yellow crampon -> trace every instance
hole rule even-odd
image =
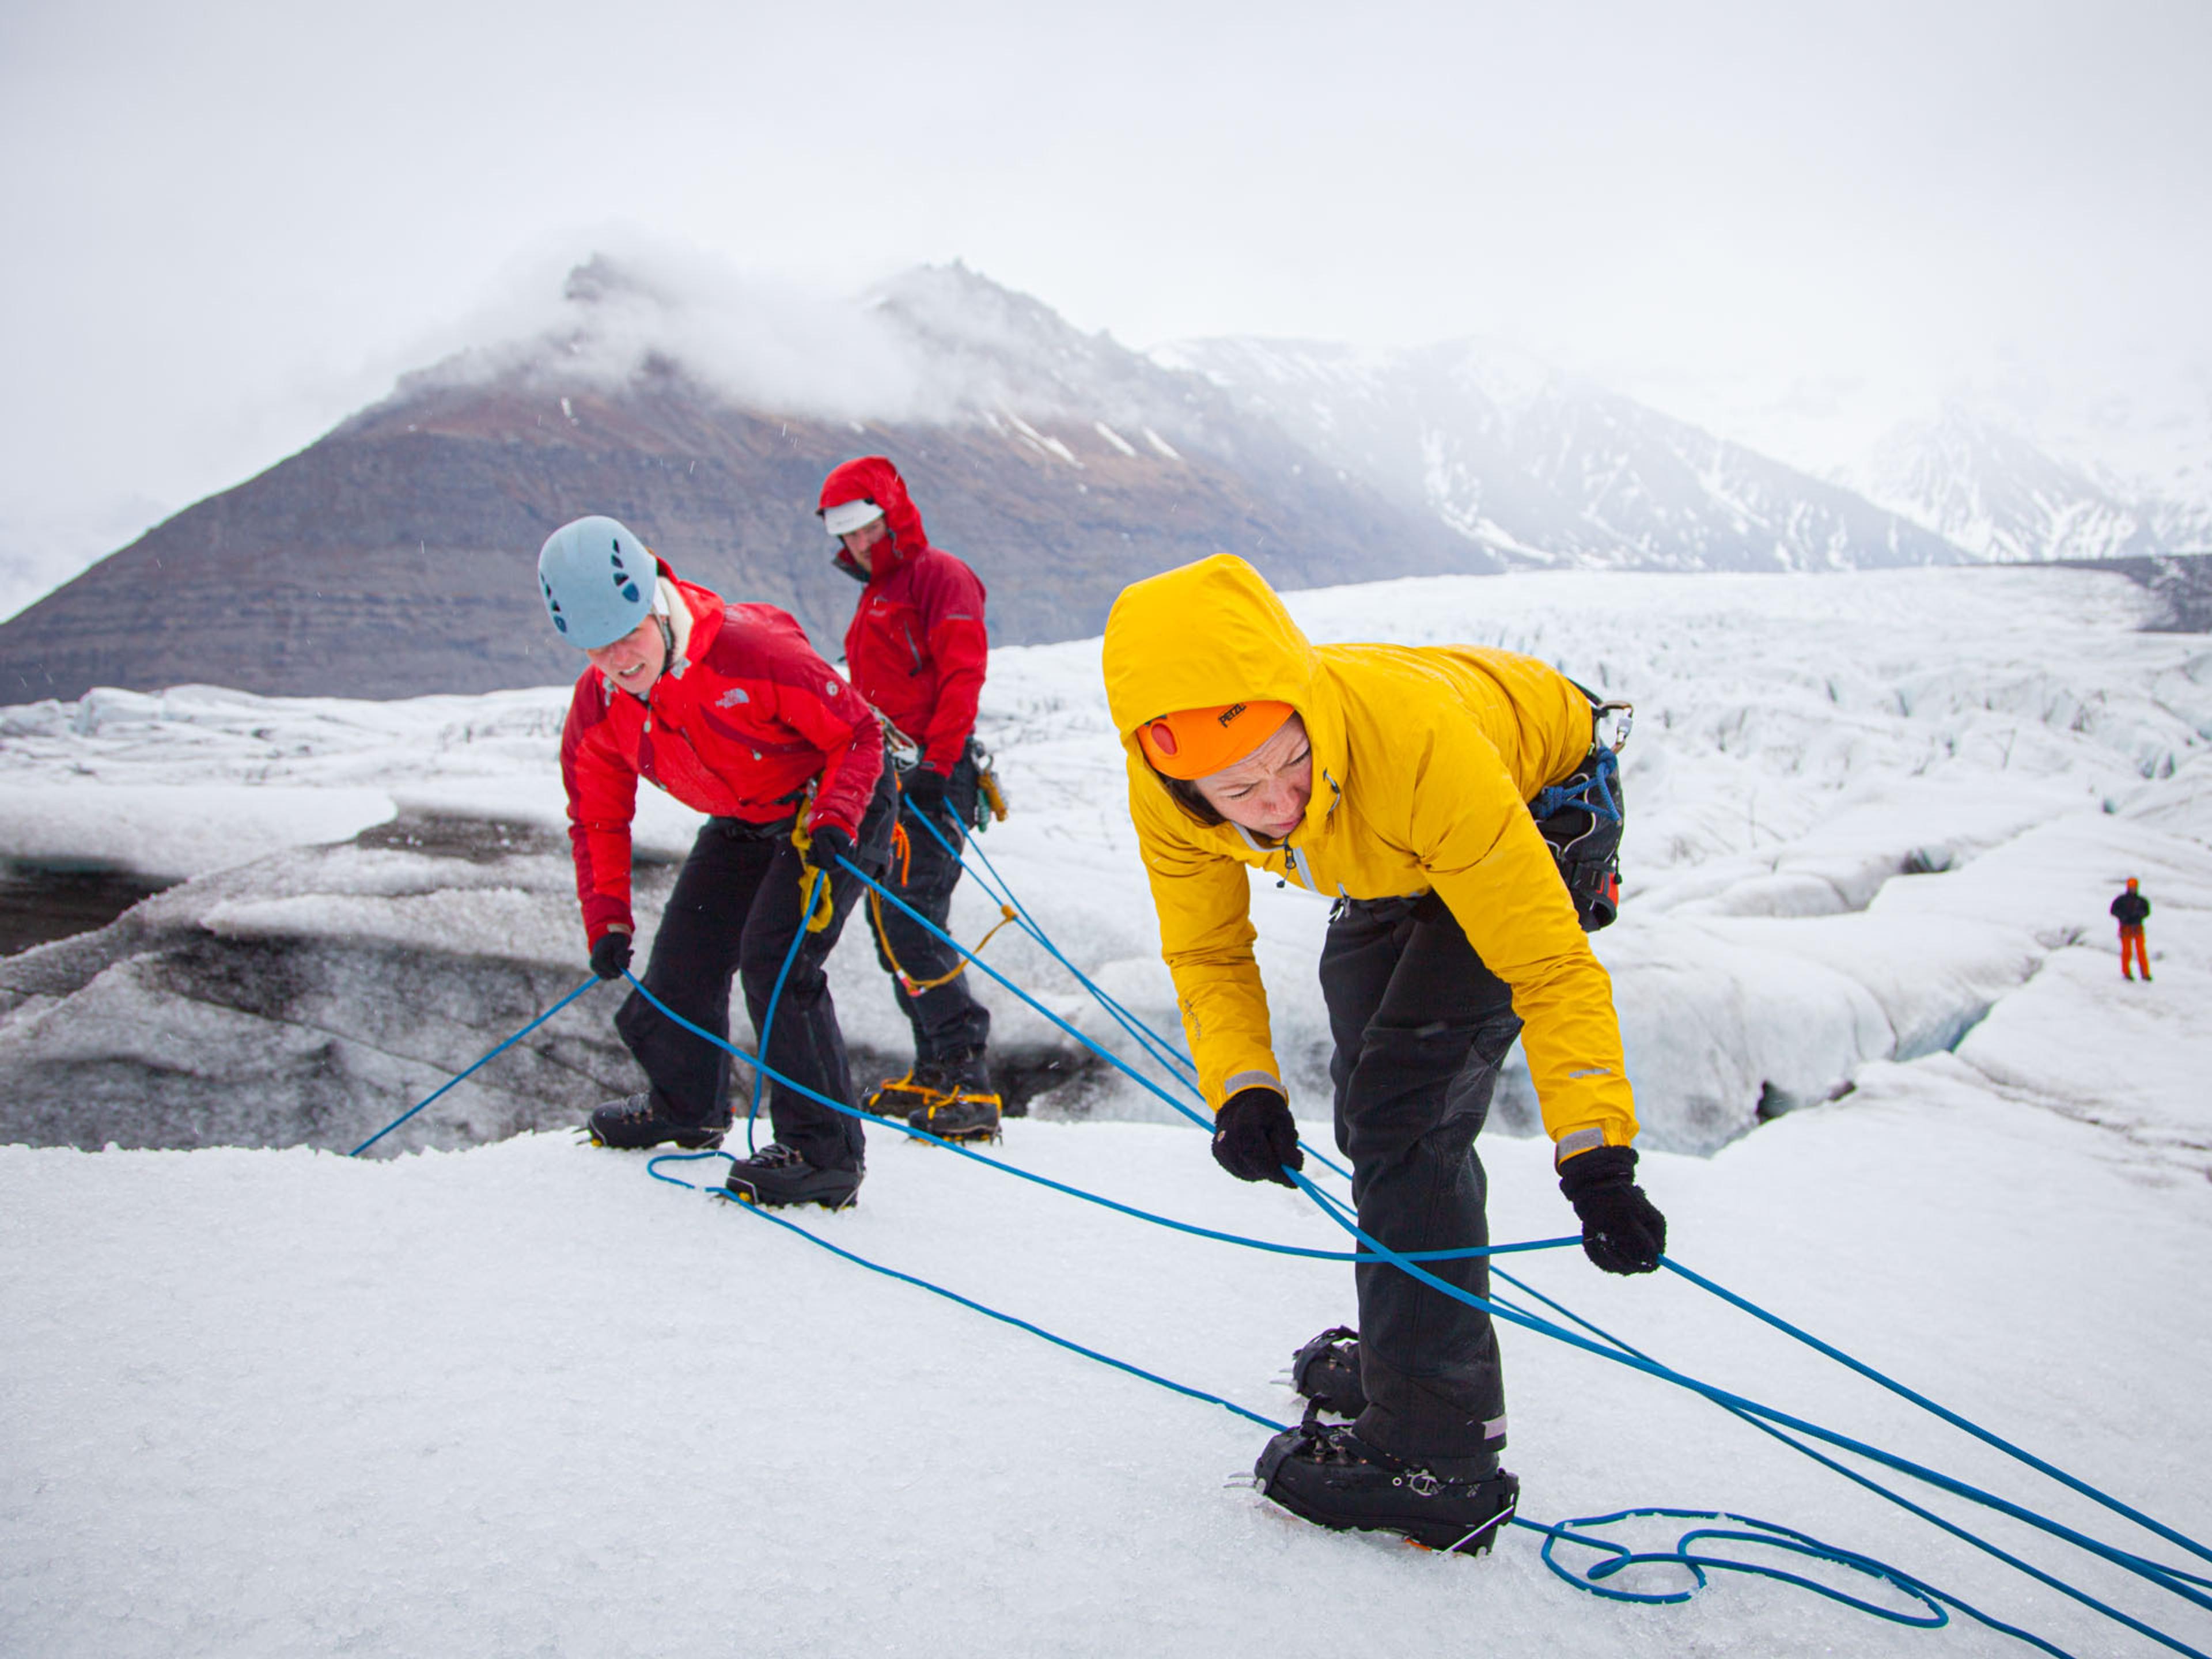
[[[998,1141],[1003,1138],[998,1115],[1004,1109],[1001,1097],[996,1091],[964,1089],[945,1091],[916,1081],[913,1067],[902,1077],[885,1080],[863,1099],[864,1109],[879,1116],[899,1118],[946,1139],[959,1141]],[[988,1107],[993,1114],[989,1123],[957,1127],[938,1121],[938,1113],[958,1108],[963,1103]]]

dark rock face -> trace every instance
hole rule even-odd
[[[167,880],[145,877],[131,871],[96,867],[59,867],[19,860],[0,861],[0,957],[107,926],[135,904],[173,884]]]
[[[580,945],[567,953],[562,864],[544,832],[524,831],[507,857],[447,848],[434,823],[415,846],[388,824],[352,843],[284,853],[168,889],[103,929],[0,959],[0,1140],[84,1147],[307,1145],[348,1151],[574,988],[583,975]],[[635,1069],[608,1024],[613,997],[585,997],[379,1146],[380,1152],[469,1144],[578,1121],[592,1104],[634,1087]],[[473,896],[544,922],[525,939],[421,921],[424,902],[464,908]],[[636,872],[642,906],[657,909],[673,877],[668,866],[645,864]],[[258,903],[280,907],[266,925],[240,918]],[[476,826],[475,842],[495,842],[495,826]],[[332,918],[339,910],[368,926],[349,929]]]
[[[2149,626],[2149,632],[2212,633],[2212,554],[2187,554],[2088,561],[2065,561],[2071,568],[2102,571],[2123,576],[2148,589],[2162,605],[2163,616]]]
[[[97,1148],[305,1145],[342,1152],[357,1146],[578,987],[586,972],[565,836],[526,825],[409,813],[338,844],[287,851],[174,885],[138,904],[107,927],[0,958],[0,1142]],[[624,988],[600,984],[379,1142],[372,1155],[464,1146],[580,1124],[592,1105],[646,1086],[611,1023]],[[995,1077],[1011,1115],[1089,1115],[1102,1069],[1072,1045],[1012,1042],[994,1047]],[[849,1007],[868,1004],[890,1021],[890,989],[864,945],[832,958]],[[676,875],[666,857],[641,853],[633,870],[637,921],[649,939]],[[906,1071],[908,1056],[848,1040],[854,1077],[863,1085]],[[750,1100],[750,1067],[732,1064],[732,1098],[741,1120]],[[741,1000],[732,1012],[734,1041],[750,1048],[752,1036]]]
[[[1023,644],[1098,634],[1112,599],[1127,581],[1218,550],[1239,552],[1286,588],[1496,566],[1448,529],[1304,462],[1304,452],[1263,432],[1231,457],[1120,445],[1078,420],[900,428],[787,419],[727,405],[665,370],[611,392],[519,375],[484,386],[417,387],[355,419],[267,472],[181,513],[0,628],[0,703],[76,697],[95,684],[145,690],[200,682],[268,694],[386,698],[562,683],[580,666],[546,624],[535,587],[535,556],[546,534],[572,516],[601,512],[625,521],[680,573],[731,597],[773,602],[796,614],[834,660],[858,590],[832,568],[814,505],[821,479],[838,460],[875,451],[893,456],[908,479],[933,541],[970,562],[988,586],[994,641]]]

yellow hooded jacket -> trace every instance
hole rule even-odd
[[[1216,1106],[1248,1085],[1281,1087],[1249,914],[1249,866],[1329,896],[1369,900],[1436,891],[1449,907],[1483,963],[1509,985],[1546,1126],[1553,1140],[1630,1145],[1638,1130],[1607,974],[1594,955],[1527,801],[1578,768],[1592,742],[1591,704],[1567,678],[1535,659],[1478,647],[1312,646],[1261,575],[1243,559],[1222,554],[1132,585],[1115,601],[1104,633],[1103,670],[1111,714],[1127,752],[1130,805],[1184,1022],[1206,1099]],[[1300,828],[1279,845],[1230,824],[1204,826],[1166,791],[1132,735],[1142,724],[1174,711],[1265,699],[1289,702],[1301,713],[1312,747],[1315,789]]]

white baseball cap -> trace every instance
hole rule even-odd
[[[830,507],[823,510],[823,518],[830,535],[840,538],[857,531],[884,516],[884,509],[872,501],[861,498]]]

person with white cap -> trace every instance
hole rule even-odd
[[[1608,979],[1583,932],[1611,917],[1610,879],[1577,891],[1531,807],[1586,774],[1615,780],[1603,809],[1618,825],[1617,775],[1589,696],[1553,666],[1510,652],[1463,646],[1311,645],[1257,570],[1223,554],[1130,586],[1110,611],[1102,653],[1109,708],[1126,753],[1129,805],[1202,1094],[1214,1112],[1213,1157],[1238,1179],[1292,1184],[1304,1161],[1272,1036],[1249,908],[1250,870],[1334,901],[1318,970],[1331,1028],[1335,1143],[1350,1162],[1358,1227],[1390,1251],[1449,1253],[1486,1247],[1486,1177],[1474,1146],[1506,1053],[1521,1038],[1564,1189],[1593,1263],[1612,1273],[1654,1272],[1665,1246],[1665,1220],[1635,1181],[1637,1122]],[[1306,1420],[1269,1442],[1255,1473],[1267,1498],[1319,1525],[1395,1531],[1439,1549],[1484,1552],[1517,1503],[1518,1480],[1499,1467],[1507,1423],[1496,1335],[1485,1310],[1371,1259],[1355,1268],[1358,1328],[1323,1333],[1297,1352],[1292,1380],[1310,1401]],[[1436,1254],[1423,1271],[1476,1297],[1489,1289],[1484,1257]]]
[[[947,927],[951,896],[963,872],[956,854],[977,818],[980,751],[973,735],[988,661],[984,586],[963,561],[931,544],[902,478],[888,458],[870,455],[842,463],[827,475],[817,511],[836,544],[835,562],[865,586],[845,638],[846,664],[854,685],[914,747],[913,763],[900,774],[902,823],[885,884],[901,902],[941,931]],[[1003,1103],[990,1078],[987,1053],[991,1016],[968,988],[963,957],[898,903],[872,902],[878,954],[912,1032],[915,1060],[904,1076],[888,1079],[868,1097],[871,1110],[905,1116],[911,1125],[947,1139],[979,1139],[998,1134]]]
[[[823,964],[864,885],[845,864],[878,872],[887,859],[896,803],[877,714],[811,647],[794,618],[770,605],[735,603],[679,578],[618,520],[593,515],[565,524],[545,540],[538,562],[541,596],[556,632],[586,655],[562,735],[561,759],[581,910],[593,971],[619,978],[632,962],[631,823],[641,778],[708,816],[667,901],[641,983],[681,1018],[726,1039],[732,977],[739,980],[768,1065],[803,1088],[848,1106],[857,1104]],[[633,992],[615,1018],[618,1032],[645,1072],[649,1088],[594,1109],[586,1127],[594,1144],[616,1148],[719,1146],[730,1122],[727,1055]],[[726,1184],[734,1196],[763,1205],[851,1205],[863,1177],[864,1143],[860,1120],[777,1083],[769,1093],[775,1142],[734,1164]]]

